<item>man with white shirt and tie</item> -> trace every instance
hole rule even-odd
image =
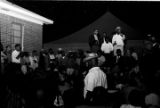
[[[116,56],[116,53],[117,49],[120,49],[122,53],[123,56],[124,54],[124,41],[126,37],[125,36],[121,31],[122,30],[120,26],[117,26],[115,30],[116,33],[113,35],[112,40],[113,47],[114,51],[114,56]]]
[[[20,54],[21,48],[20,44],[16,44],[15,47],[15,49],[12,53],[11,57],[12,63],[20,64]]]
[[[15,50],[12,51],[11,58],[12,66],[15,73],[16,71],[16,73],[21,71],[21,66],[20,62],[21,64],[20,60],[21,46],[20,44],[16,44],[15,46]]]
[[[9,64],[9,65],[6,71],[7,71],[7,76],[8,84],[13,90],[14,91],[19,92],[20,89],[18,88],[22,87],[20,85],[21,79],[20,81],[22,72],[21,69],[21,60],[20,62],[21,54],[21,46],[20,44],[16,44],[15,47],[16,48],[12,51],[11,56],[11,64]]]

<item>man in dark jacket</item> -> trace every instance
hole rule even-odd
[[[101,37],[98,30],[96,29],[95,29],[92,35],[89,36],[89,40],[87,41],[89,41],[89,45],[92,52],[96,52],[99,51],[102,41],[101,43]]]

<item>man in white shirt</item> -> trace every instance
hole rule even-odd
[[[105,53],[103,54],[110,54],[113,50],[113,46],[111,42],[109,42],[109,40],[106,34],[107,33],[103,33],[104,37],[103,38],[103,42],[101,46],[101,51]]]
[[[12,52],[11,57],[12,63],[20,64],[20,54],[21,48],[20,44],[16,44],[15,46],[15,50]]]
[[[11,68],[9,69],[10,71],[10,75],[11,77],[10,78],[13,83],[16,89],[17,88],[18,88],[20,76],[22,72],[23,69],[22,68],[20,59],[21,53],[20,55],[21,48],[20,44],[16,44],[15,46],[15,50],[13,52],[12,50],[11,57]]]
[[[123,56],[124,54],[124,45],[125,35],[121,33],[121,28],[119,25],[118,28],[117,26],[115,30],[116,32],[113,36],[112,41],[114,52],[114,56],[116,56],[116,53],[117,49],[120,49],[122,53]]]
[[[90,67],[89,71],[85,77],[84,82],[84,96],[85,100],[90,102],[91,101],[93,97],[91,96],[93,96],[93,92],[94,88],[99,87],[104,87],[106,90],[108,87],[107,82],[107,78],[105,73],[102,71],[98,65],[97,59],[97,55],[95,53],[91,53],[88,55],[89,56],[85,58],[85,61],[89,62],[90,65],[91,63],[91,69]]]

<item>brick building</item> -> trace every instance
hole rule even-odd
[[[22,50],[27,51],[32,51],[33,49],[40,50],[42,47],[42,43],[43,25],[46,24],[53,24],[53,21],[30,11],[16,5],[4,0],[0,1],[0,32],[1,42],[5,48],[6,45],[11,45],[13,49],[15,44],[20,43],[22,46]]]

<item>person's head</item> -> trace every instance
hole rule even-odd
[[[29,53],[27,52],[22,52],[21,55],[21,57],[23,61],[23,63],[29,64],[30,62],[29,57]]]
[[[94,59],[91,59],[87,61],[89,69],[90,68],[91,68],[98,65],[98,61],[97,58],[92,58]]]
[[[20,44],[16,44],[15,46],[15,50],[20,51],[21,51],[21,45]]]
[[[48,50],[49,54],[54,54],[54,52],[52,48],[51,48]]]
[[[32,56],[38,56],[38,54],[37,50],[33,50],[32,52]]]
[[[131,56],[131,52],[128,48],[125,53],[126,56]]]
[[[107,33],[105,32],[103,32],[103,36],[106,37],[107,35]]]
[[[75,69],[72,67],[67,67],[66,70],[66,74],[70,76],[74,74]]]
[[[144,49],[148,51],[151,51],[152,47],[152,42],[147,40],[145,41],[144,42]]]
[[[147,38],[151,38],[153,36],[151,34],[147,34]]]
[[[153,36],[152,35],[151,40],[153,43],[157,41],[156,40],[155,36]]]
[[[64,50],[62,48],[58,48],[57,54],[61,57],[64,55]]]
[[[11,51],[11,46],[9,45],[6,46],[6,51]]]
[[[89,53],[85,59],[84,58],[84,62],[88,65],[86,66],[90,68],[98,65],[98,58],[97,60],[98,55],[95,53]]]
[[[84,51],[82,49],[78,49],[77,54],[78,52],[78,57],[81,58],[85,57],[84,56]]]
[[[151,93],[145,96],[145,102],[146,106],[156,106],[160,107],[160,98],[158,94],[156,93]]]
[[[156,37],[152,34],[147,34],[147,40],[148,40],[154,43],[155,41],[156,43]]]
[[[122,29],[120,26],[117,26],[115,29],[116,34],[117,33],[121,33]]]
[[[103,55],[103,52],[100,50],[99,49],[96,53],[98,57],[99,56]]]
[[[104,56],[102,54],[99,58],[98,56],[98,66],[102,66],[105,62],[106,60]]]
[[[106,32],[103,32],[103,37],[108,44],[109,41],[109,37],[108,37]]]
[[[95,35],[97,35],[99,31],[97,30],[99,29],[95,29],[94,32]]]

